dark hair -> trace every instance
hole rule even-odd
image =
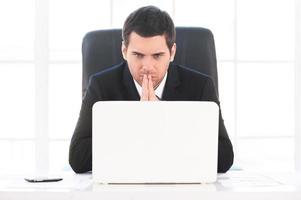
[[[129,15],[125,21],[122,31],[122,36],[125,46],[127,47],[129,43],[129,37],[132,32],[134,32],[143,37],[150,37],[160,35],[165,35],[167,45],[170,51],[175,42],[176,34],[174,24],[171,18],[167,12],[162,11],[158,8],[154,6],[145,6],[147,7],[142,7],[136,10]]]

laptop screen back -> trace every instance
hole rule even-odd
[[[128,101],[101,101],[94,104],[92,126],[93,132],[92,159],[93,177],[94,181],[102,183],[207,183],[216,181],[217,170],[218,140],[218,126],[219,110],[217,105],[213,102],[184,102],[168,101],[150,102]]]

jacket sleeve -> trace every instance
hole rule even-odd
[[[91,78],[87,91],[82,101],[82,103],[79,118],[74,132],[71,141],[69,149],[69,163],[73,170],[77,173],[83,173],[92,170],[92,108],[94,103],[99,99],[96,91],[97,86],[96,81]]]
[[[229,170],[233,163],[234,156],[232,144],[227,133],[222,116],[220,107],[220,103],[216,92],[215,87],[211,78],[208,78],[203,90],[202,96],[202,100],[209,101],[213,101],[217,103],[219,107],[219,125],[218,146],[218,167],[217,171],[220,173],[224,173]]]

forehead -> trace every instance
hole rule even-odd
[[[160,35],[149,37],[143,37],[134,32],[132,32],[129,37],[129,40],[128,49],[138,51],[142,53],[150,53],[159,52],[157,51],[163,52],[168,51],[168,47],[166,43],[166,39],[164,35]]]

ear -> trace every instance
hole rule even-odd
[[[124,43],[124,41],[122,41],[121,51],[123,56],[124,60],[127,60],[126,54],[127,52],[127,48]]]
[[[170,61],[171,63],[174,59],[176,52],[176,43],[174,43],[171,49],[171,54]]]

